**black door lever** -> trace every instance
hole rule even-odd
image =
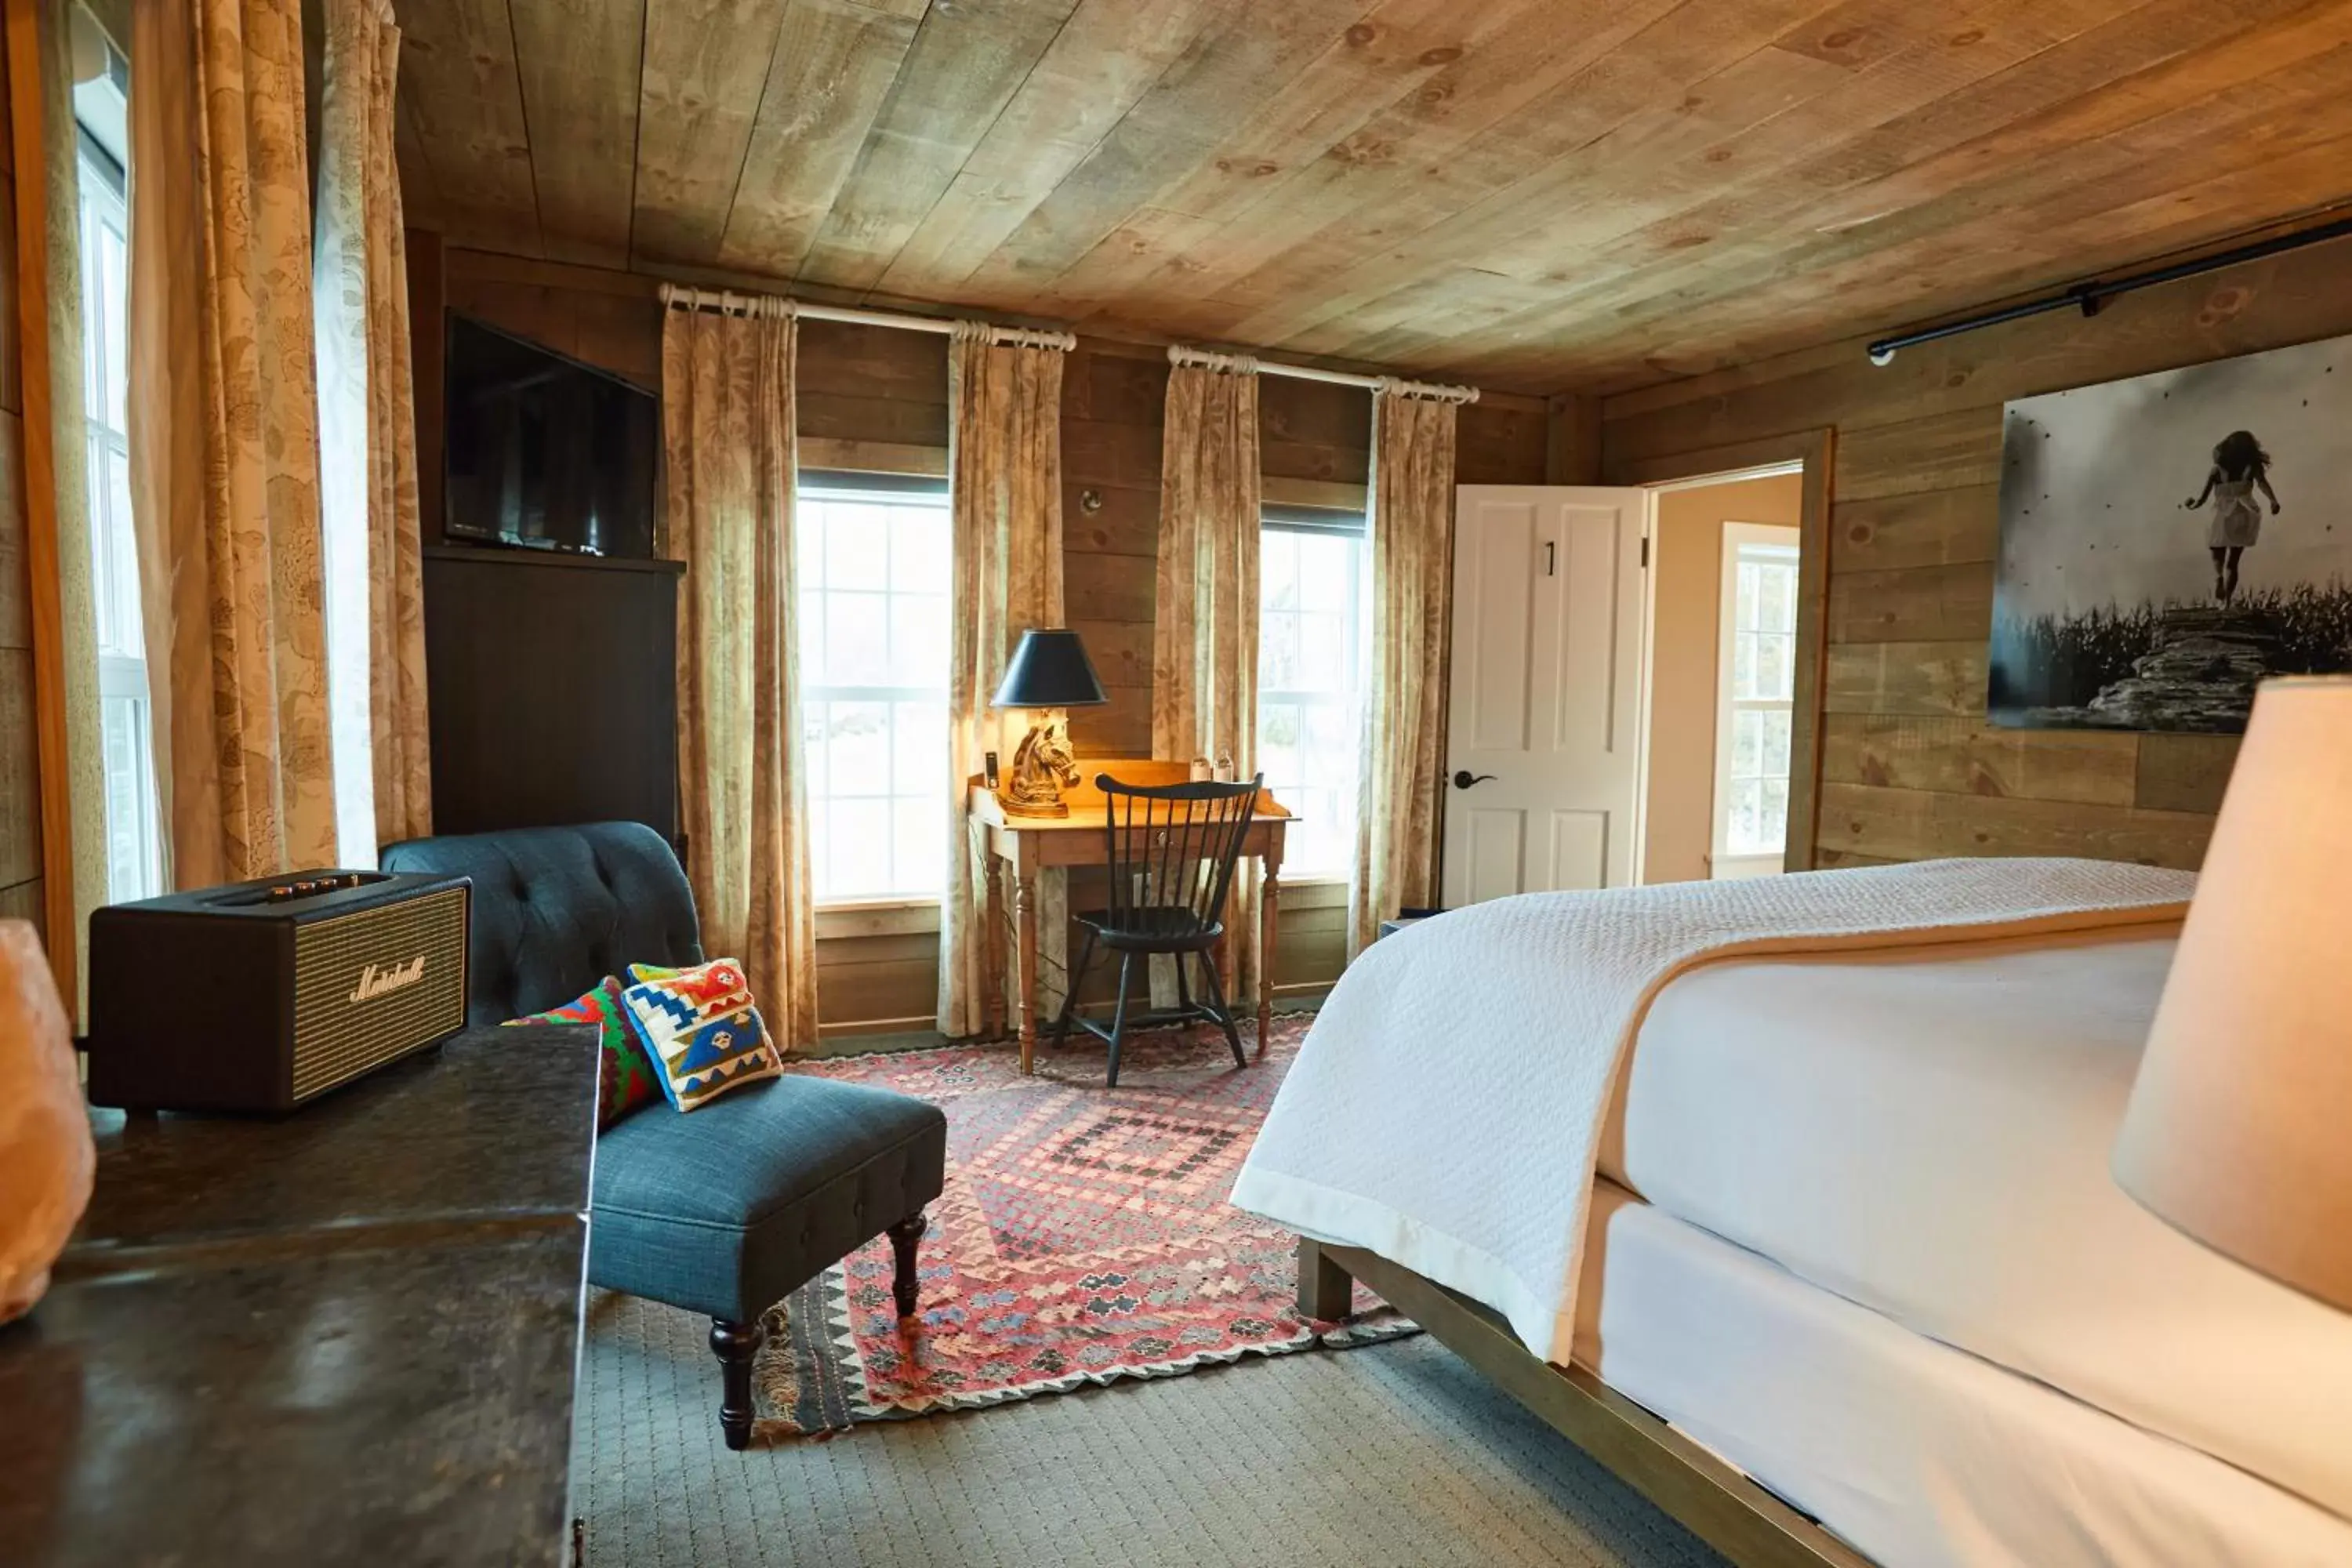
[[[1456,771],[1453,776],[1454,786],[1460,790],[1466,790],[1478,783],[1495,779],[1497,775],[1479,773],[1475,775],[1466,769]]]

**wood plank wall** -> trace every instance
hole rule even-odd
[[[2231,738],[1995,729],[1985,722],[1986,651],[1997,541],[2001,407],[2006,400],[2352,332],[2352,257],[2341,242],[2128,295],[2091,319],[2058,312],[1906,351],[1883,370],[1867,363],[1863,337],[1613,397],[1604,404],[1602,449],[1607,471],[1766,436],[1827,426],[1836,428],[1818,846],[1822,866],[1966,855],[2070,854],[2193,868],[2200,862],[2237,746]]]
[[[10,138],[0,134],[0,917],[24,918],[42,927],[44,891],[30,584],[26,554],[26,523],[23,479],[23,414],[16,270],[15,187]],[[0,73],[0,123],[5,122],[6,91],[5,73]]]
[[[1148,757],[1154,580],[1166,360],[1160,348],[1085,339],[1065,370],[1063,436],[1066,597],[1070,622],[1085,636],[1112,702],[1073,713],[1073,738],[1081,755]],[[439,321],[442,303],[657,389],[661,315],[652,278],[610,269],[532,261],[440,246],[435,235],[410,234],[412,303],[417,328],[419,452],[427,531],[438,530],[440,438],[438,341],[422,324]],[[944,453],[948,437],[946,342],[937,336],[813,321],[802,326],[797,414],[802,438]],[[928,1026],[935,986],[936,918],[929,910],[828,911],[820,918],[820,1015],[830,1030]],[[1264,471],[1298,495],[1359,496],[1369,476],[1370,394],[1354,388],[1268,377],[1261,390]],[[1534,399],[1505,399],[1464,409],[1458,465],[1462,482],[1538,483],[1545,479],[1547,411]],[[1344,889],[1299,886],[1285,892],[1276,986],[1295,993],[1328,986],[1344,963]]]

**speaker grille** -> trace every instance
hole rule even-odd
[[[292,1096],[298,1102],[464,1026],[467,1003],[466,951],[467,890],[461,887],[296,927],[296,975]]]

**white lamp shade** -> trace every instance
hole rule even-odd
[[[2268,681],[2260,689],[2123,1123],[2113,1165],[2120,1184],[2147,1207],[2214,1249],[2337,1307],[2352,1310],[2352,678]]]

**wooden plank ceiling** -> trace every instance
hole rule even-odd
[[[2201,245],[2352,197],[2352,0],[395,0],[405,39],[400,75],[402,164],[412,219],[465,246],[611,267],[758,275],[830,300],[924,300],[1384,365],[1523,390],[1620,390],[1923,319]]]

